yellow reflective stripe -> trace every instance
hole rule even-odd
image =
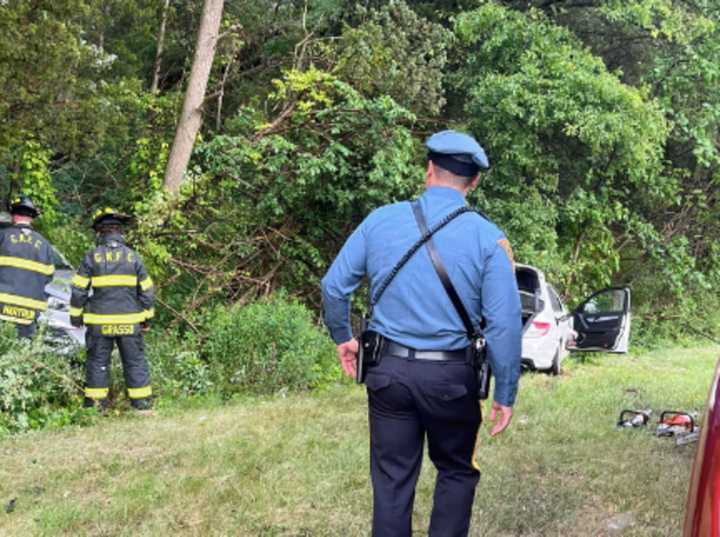
[[[37,300],[6,293],[0,293],[0,303],[5,303],[14,305],[27,307],[33,309],[43,311],[47,310],[47,302]]]
[[[78,274],[77,274],[73,277],[72,281],[72,285],[79,288],[84,289],[88,287],[90,283],[90,279],[82,276]]]
[[[142,322],[146,319],[146,312],[137,312],[139,313],[121,314],[101,314],[85,313],[83,317],[86,324],[98,325],[99,324],[138,324]]]
[[[55,269],[54,265],[48,265],[34,261],[16,257],[4,256],[0,256],[0,266],[5,266],[33,271],[46,275],[52,275]]]
[[[146,279],[142,280],[139,284],[142,290],[146,291],[153,287],[153,283],[152,279],[148,276]]]
[[[150,308],[152,309],[146,310],[143,312],[145,316],[146,319],[150,319],[154,317],[155,312],[154,308]]]
[[[109,388],[88,388],[86,387],[84,391],[85,393],[85,397],[93,399],[102,399],[107,397],[109,393]]]
[[[128,396],[132,399],[136,399],[150,397],[152,394],[152,387],[148,385],[148,386],[137,388],[128,388]]]
[[[97,276],[91,278],[92,287],[128,286],[131,287],[137,287],[137,276],[131,275],[107,275],[105,276]]]
[[[83,308],[74,307],[70,307],[70,308],[69,312],[70,316],[77,317],[81,316],[83,312]]]
[[[479,427],[476,435],[475,442],[473,452],[471,458],[471,464],[476,471],[480,472],[481,469],[476,459],[479,445]],[[480,401],[480,409],[481,421],[482,419],[482,404]]]
[[[32,324],[33,321],[28,319],[24,319],[17,317],[8,316],[0,314],[0,320],[4,320],[23,325],[28,325]]]

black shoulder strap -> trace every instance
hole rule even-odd
[[[421,237],[402,257],[383,281],[375,294],[370,301],[370,317],[372,314],[372,308],[376,305],[387,288],[397,274],[403,267],[423,245],[428,242],[435,233],[444,227],[457,217],[467,212],[475,212],[467,207],[460,207],[446,216],[431,229],[421,228]]]
[[[455,289],[434,245],[431,236],[426,242],[426,247],[435,270],[447,294],[460,317],[465,327],[468,337],[471,341],[476,338],[476,333],[466,309]],[[415,218],[422,234],[427,234],[427,226],[426,221],[419,203],[416,200],[412,205]]]

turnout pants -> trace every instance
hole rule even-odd
[[[429,456],[437,470],[437,474],[429,532],[429,537],[464,537],[468,535],[475,489],[480,477],[479,469],[474,461],[474,452],[481,418],[479,401],[476,396],[477,382],[473,366],[464,361],[447,361],[439,362],[402,358],[386,354],[378,365],[369,369],[366,378],[369,406],[371,480],[373,487],[373,537],[410,537],[412,533],[411,521],[416,482],[421,468],[424,442],[427,438]]]
[[[34,319],[28,324],[24,324],[21,322],[19,322],[11,317],[7,317],[3,316],[2,319],[3,321],[12,322],[15,326],[18,339],[32,339],[36,335],[38,327],[37,321],[38,315],[36,312]]]
[[[16,324],[17,335],[19,339],[32,339],[35,335],[37,331],[37,322],[36,320],[29,324]]]
[[[103,335],[101,326],[88,326],[86,337],[87,350],[86,373],[85,406],[106,406],[109,393],[111,356],[114,345],[117,344],[121,357],[126,388],[132,406],[137,409],[146,409],[151,407],[151,401],[152,390],[150,382],[149,369],[144,353],[144,345],[143,336],[137,326],[130,335],[114,336]]]

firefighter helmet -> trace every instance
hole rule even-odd
[[[105,207],[107,208],[99,209],[94,213],[92,226],[95,230],[99,226],[104,224],[109,225],[123,225],[128,223],[131,219],[129,215],[120,212],[110,207]]]
[[[11,201],[9,209],[11,214],[15,214],[27,216],[34,218],[38,217],[40,213],[39,209],[35,207],[30,197],[22,194],[16,197]]]

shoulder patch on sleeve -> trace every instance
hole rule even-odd
[[[511,245],[507,239],[501,239],[496,242],[505,252],[508,257],[512,267],[513,271],[515,271],[515,265],[514,254]]]

